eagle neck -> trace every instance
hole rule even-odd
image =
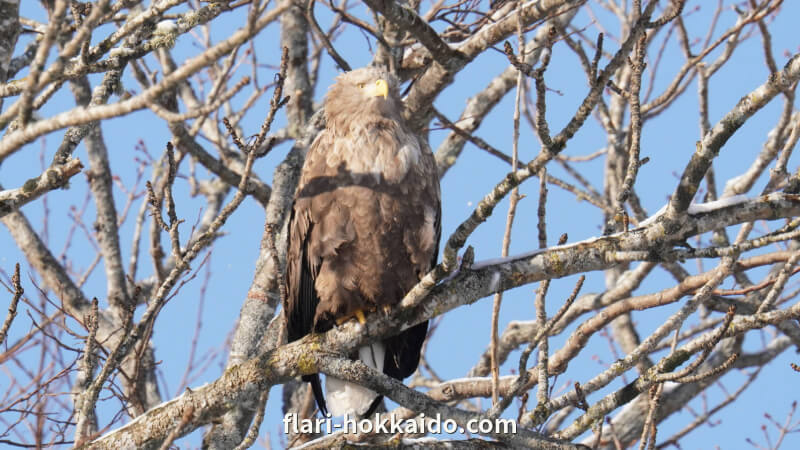
[[[412,168],[420,162],[421,148],[416,136],[409,132],[401,120],[396,120],[380,115],[373,114],[348,123],[330,123],[327,130],[333,134],[334,150],[327,155],[328,165],[332,167],[344,166],[349,172],[359,175],[370,175],[379,183],[400,184]]]

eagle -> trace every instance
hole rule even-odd
[[[366,67],[341,74],[330,88],[324,102],[325,126],[310,147],[304,163],[291,212],[288,231],[285,310],[289,343],[312,333],[322,333],[353,318],[365,325],[367,313],[374,311],[388,312],[436,264],[441,228],[440,186],[435,159],[425,139],[414,133],[403,118],[403,104],[398,91],[398,80],[388,72],[378,67]],[[380,341],[366,345],[348,356],[401,381],[416,371],[428,325],[426,321]],[[319,410],[325,416],[346,414],[364,416],[372,414],[383,398],[373,391],[331,376],[326,377],[327,405],[318,374],[302,376],[310,384]]]

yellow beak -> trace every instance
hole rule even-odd
[[[368,95],[375,97],[382,97],[386,99],[388,95],[388,83],[382,79],[378,79],[372,87],[368,87]]]

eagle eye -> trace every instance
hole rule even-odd
[[[361,82],[363,83],[358,83],[358,88],[363,89],[365,87],[365,83]]]

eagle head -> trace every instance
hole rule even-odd
[[[341,74],[337,78],[335,84],[331,86],[325,100],[325,114],[328,129],[345,133],[352,129],[355,124],[364,125],[385,119],[390,119],[395,122],[402,122],[402,111],[403,105],[398,92],[398,81],[394,76],[382,68],[374,67],[365,67]]]

